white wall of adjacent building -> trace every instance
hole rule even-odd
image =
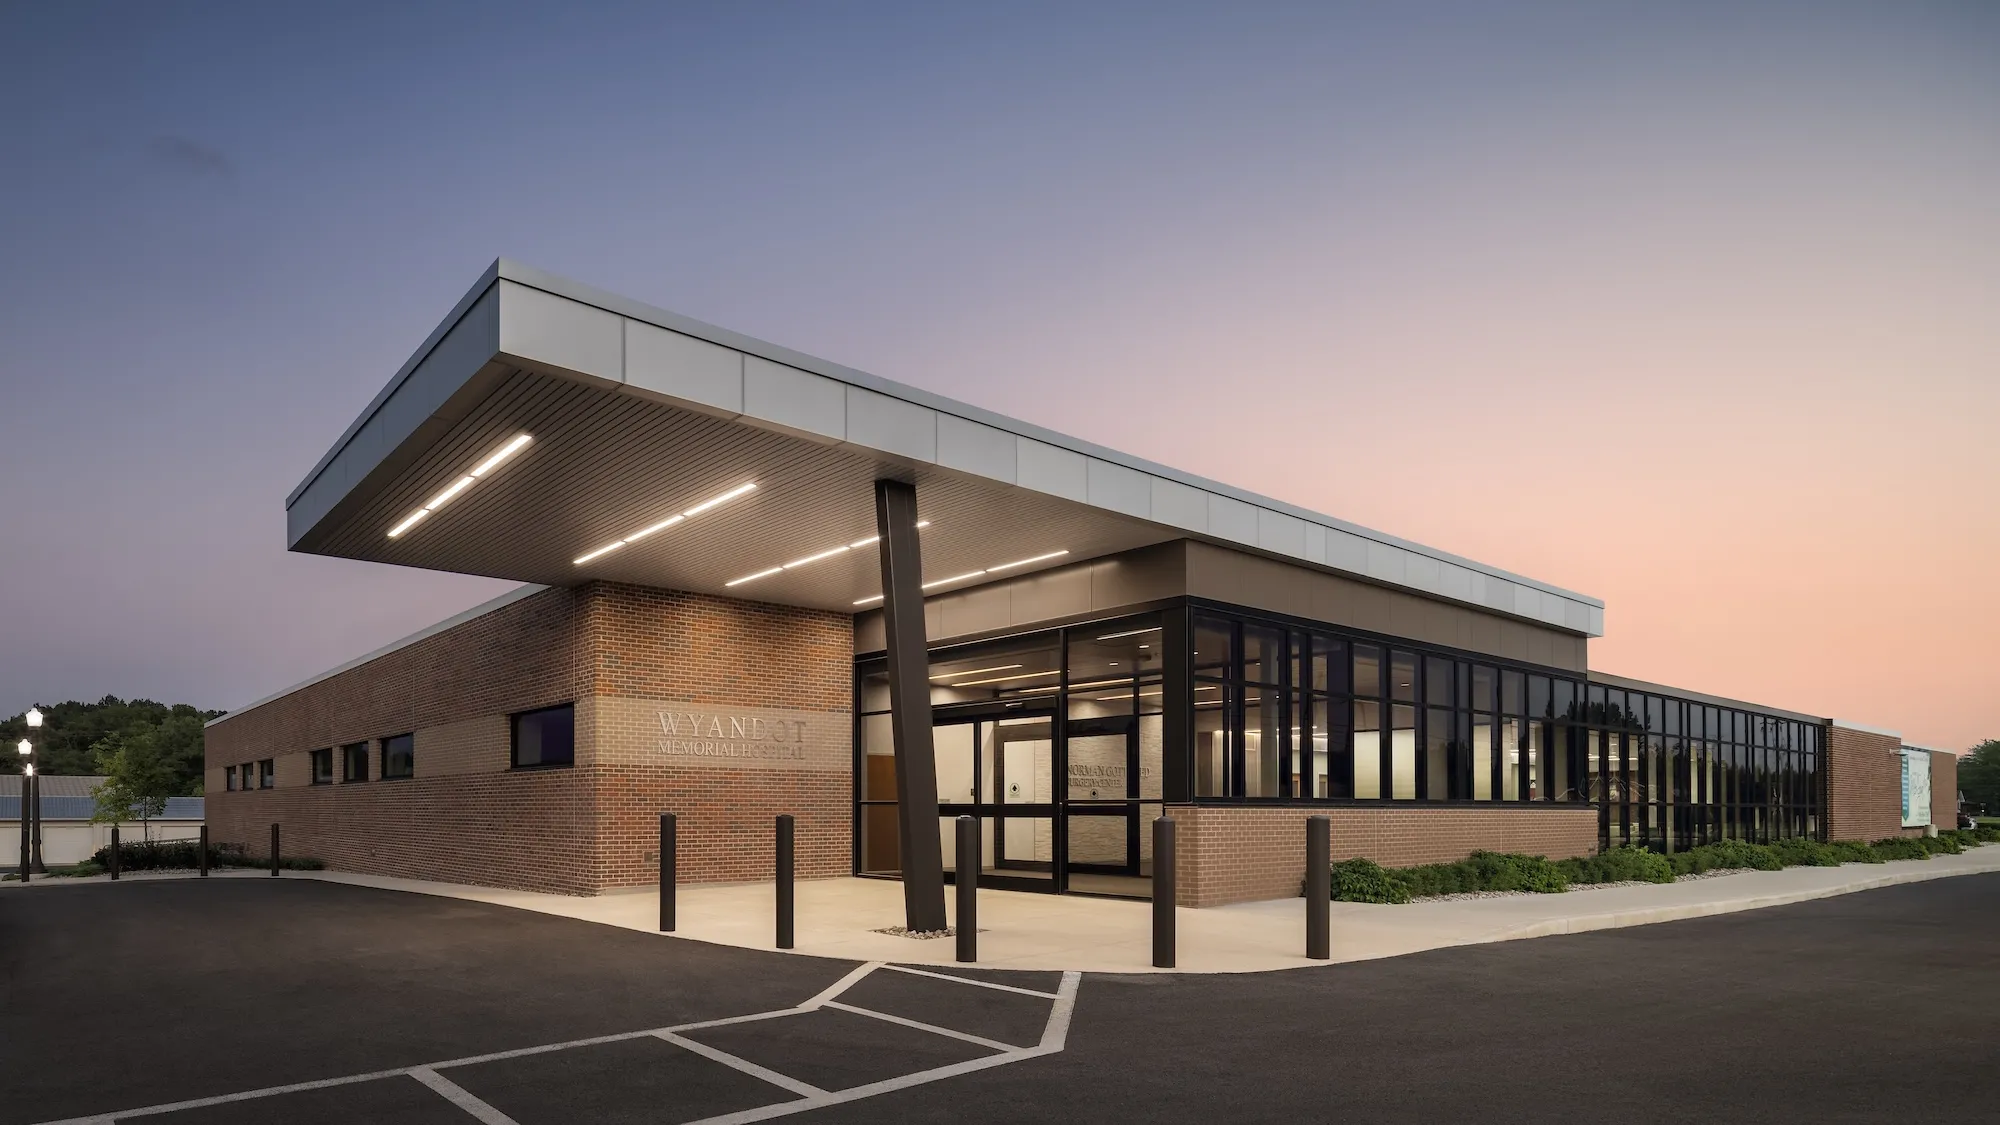
[[[75,864],[89,859],[99,848],[108,846],[112,826],[84,821],[45,821],[42,826],[42,851],[44,864],[50,866]],[[120,825],[121,843],[133,843],[149,837],[153,840],[183,840],[199,838],[201,821],[152,821],[149,832],[143,832],[137,822]],[[20,859],[21,827],[19,820],[0,820],[0,870],[18,869]]]

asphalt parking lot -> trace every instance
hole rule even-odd
[[[807,1121],[1544,1121],[1585,1114],[1634,1121],[1853,1121],[1993,1119],[2000,1111],[2000,875],[1960,877],[1727,916],[1286,972],[1220,977],[962,973],[966,980],[674,940],[483,904],[303,880],[135,882],[0,892],[0,1043],[6,1044],[0,1125],[84,1118],[176,1122],[621,1122],[744,1121],[791,1113]]]

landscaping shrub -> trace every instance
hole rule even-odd
[[[103,874],[105,869],[93,861],[87,861],[76,864],[62,867],[50,867],[48,873],[52,877],[64,878],[79,877],[89,877]]]
[[[197,868],[199,861],[198,842],[190,840],[144,842],[121,841],[118,848],[118,861],[121,871],[188,869]],[[89,862],[108,870],[111,862],[111,847],[107,845],[95,851]],[[216,849],[211,848],[211,863],[220,863]]]
[[[1333,864],[1331,869],[1332,897],[1335,901],[1396,904],[1409,902],[1410,895],[1405,886],[1385,869],[1367,858],[1356,858]]]
[[[1954,835],[1946,835],[1942,833],[1936,836],[1928,837],[1920,837],[1927,851],[1933,854],[1959,854],[1964,850],[1961,844]]]
[[[2000,843],[2000,828],[1982,828],[1975,831],[1946,830],[1933,837],[1897,837],[1866,843],[1855,841],[1825,842],[1803,838],[1782,839],[1767,846],[1729,839],[1665,856],[1631,844],[1615,847],[1597,855],[1552,862],[1541,856],[1480,851],[1461,861],[1387,870],[1368,859],[1355,859],[1332,865],[1332,897],[1339,902],[1406,903],[1416,898],[1483,891],[1559,893],[1572,886],[1626,882],[1669,883],[1681,875],[1730,870],[1772,871],[1795,866],[1833,867],[1846,863],[1878,863],[1901,859],[1927,859],[1933,854],[1955,854],[1991,839]]]
[[[2000,823],[1988,821],[1982,821],[1978,826],[1970,831],[1976,841],[1983,844],[2000,843]]]
[[[1427,865],[1395,871],[1393,875],[1402,879],[1413,897],[1429,895],[1486,891],[1517,891],[1535,893],[1559,893],[1567,889],[1567,881],[1557,867],[1543,857],[1520,854],[1480,851],[1457,863]]]
[[[1900,860],[1907,859],[1928,860],[1931,853],[1923,837],[1894,837],[1875,841],[1869,846],[1885,860]]]
[[[1840,841],[1827,843],[1825,847],[1843,863],[1880,864],[1886,862],[1886,858],[1866,843],[1858,841]]]
[[[193,870],[199,866],[199,843],[194,840],[144,842],[121,841],[119,847],[119,865],[122,872],[156,870]],[[263,867],[268,865],[268,855],[253,855],[234,845],[212,845],[209,850],[210,867]],[[324,861],[309,857],[281,857],[280,868],[292,870],[324,870]],[[87,863],[109,870],[111,848],[107,845],[98,849]]]
[[[1568,859],[1554,865],[1570,884],[1594,884],[1635,881],[1658,883],[1672,882],[1675,877],[1674,867],[1665,856],[1637,846],[1620,845],[1595,856]]]
[[[1721,841],[1716,843],[1696,847],[1669,857],[1676,875],[1696,874],[1714,870],[1781,870],[1786,864],[1770,847],[1738,841]]]
[[[1806,837],[1796,837],[1778,840],[1768,845],[1786,866],[1813,866],[1828,867],[1839,866],[1843,861],[1836,849],[1827,844]]]

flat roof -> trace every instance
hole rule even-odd
[[[1588,682],[1612,688],[1672,696],[1694,702],[1739,710],[1752,711],[1824,726],[1832,720],[1825,718],[1730,698],[1711,695],[1592,670],[1587,673]],[[1837,723],[1843,727],[1851,724]]]
[[[876,593],[872,480],[889,475],[917,484],[928,579],[952,588],[1180,538],[1208,541],[1585,635],[1603,635],[1603,601],[691,319],[502,259],[488,268],[286,499],[291,549],[559,586],[599,578],[851,612]],[[529,439],[488,476],[473,471],[524,434]]]

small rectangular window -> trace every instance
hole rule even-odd
[[[572,704],[565,705],[517,714],[512,717],[512,748],[511,763],[514,768],[542,768],[574,765],[574,709]]]
[[[368,778],[368,747],[365,741],[343,745],[342,750],[343,767],[342,776],[343,782],[365,782]]]
[[[234,791],[238,789],[237,767],[233,766],[229,766],[225,768],[225,789],[228,791]]]
[[[379,778],[386,780],[412,777],[414,772],[413,734],[403,734],[382,739],[380,745],[380,760]]]
[[[264,759],[258,763],[258,788],[263,789],[275,788],[275,764],[274,759]]]
[[[310,754],[311,762],[311,784],[317,785],[330,784],[333,779],[333,752],[331,748],[313,750]]]

